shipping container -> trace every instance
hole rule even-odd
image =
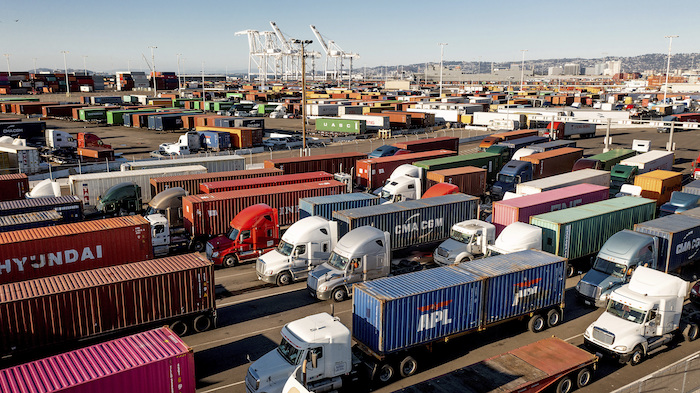
[[[334,175],[324,172],[309,172],[289,175],[282,175],[266,177],[209,182],[200,184],[200,193],[205,194],[217,193],[230,191],[274,186],[279,185],[296,184],[310,182],[317,182],[327,180],[334,180]]]
[[[500,142],[531,136],[538,135],[538,130],[529,130],[526,129],[522,130],[516,130],[507,132],[491,134],[491,135],[484,138],[480,143],[478,147],[479,151],[484,151],[491,146]]]
[[[353,152],[346,153],[331,154],[273,159],[264,161],[264,168],[278,168],[283,170],[285,174],[290,174],[306,172],[322,171],[335,174],[340,172],[347,173],[352,173],[356,165],[356,161],[367,157],[367,153]]]
[[[154,196],[167,189],[175,187],[180,187],[186,190],[189,195],[196,195],[200,193],[200,184],[210,182],[217,182],[221,181],[242,179],[275,176],[283,174],[282,170],[275,168],[262,168],[256,169],[235,171],[206,173],[193,175],[173,176],[169,176],[150,179],[151,195]]]
[[[0,371],[0,391],[7,392],[84,393],[119,391],[133,393],[174,393],[173,387],[177,386],[177,393],[194,393],[196,388],[194,357],[192,349],[167,327],[156,329],[27,363]],[[31,386],[34,390],[26,390]]]
[[[487,169],[470,166],[427,172],[427,189],[438,183],[444,183],[453,184],[459,187],[459,191],[465,194],[479,197],[485,194],[487,185]]]
[[[207,173],[236,171],[245,169],[245,157],[237,155],[221,155],[219,156],[212,156],[192,157],[145,160],[139,161],[128,162],[121,164],[121,171],[141,170],[171,167],[200,165],[206,168]]]
[[[505,163],[502,155],[488,152],[477,153],[469,154],[414,162],[413,165],[423,168],[429,172],[448,169],[459,168],[469,166],[486,169],[487,173],[487,183],[493,183],[497,174]]]
[[[64,223],[63,216],[54,209],[45,211],[16,214],[5,216],[0,216],[0,232],[4,232],[41,227],[57,225]]]
[[[663,170],[655,170],[647,173],[637,175],[634,180],[634,185],[641,187],[641,196],[645,198],[656,200],[658,207],[670,200],[672,192],[681,190],[682,177],[682,173],[674,172]]]
[[[623,160],[637,155],[637,151],[630,149],[612,149],[607,152],[588,157],[587,156],[587,160],[596,161],[600,161],[600,170],[610,171],[614,165],[619,163]]]
[[[230,228],[230,221],[242,210],[255,204],[264,203],[278,210],[280,227],[290,225],[298,220],[298,213],[299,199],[308,197],[341,194],[345,192],[346,184],[333,180],[318,182],[312,182],[234,191],[221,193],[188,196],[183,198],[183,217],[185,228],[189,234],[195,237],[204,236],[216,236],[226,233]]]
[[[389,119],[389,116],[374,116],[358,114],[359,115],[342,115],[340,119],[355,120],[361,120],[365,122],[367,130],[373,130],[388,129],[391,127]]]
[[[40,163],[40,155],[38,150],[35,147],[15,145],[8,143],[0,143],[0,152],[7,152],[10,160],[10,168],[14,171],[12,172],[18,171],[25,174],[32,174],[40,172],[41,168]]]
[[[572,260],[588,256],[597,253],[610,236],[624,229],[632,229],[635,224],[654,219],[656,211],[656,202],[650,199],[634,197],[620,197],[553,212],[530,216],[530,224],[542,228],[542,250]]]
[[[573,185],[586,183],[608,187],[610,186],[610,172],[592,169],[586,169],[578,171],[556,175],[544,178],[516,184],[516,194],[521,195],[530,195],[550,190],[569,186]]]
[[[575,162],[583,156],[583,149],[577,148],[560,148],[540,153],[536,153],[526,156],[520,158],[520,160],[532,163],[533,169],[533,178],[537,179],[551,176],[569,172],[571,171]]]
[[[576,185],[555,189],[532,195],[528,195],[516,198],[494,202],[492,210],[492,222],[496,228],[496,237],[507,226],[515,222],[529,223],[531,216],[583,205],[608,199],[609,194],[608,187],[589,184],[579,184]]]
[[[163,131],[179,130],[183,128],[182,113],[168,113],[153,115],[148,116],[148,129],[152,130]]]
[[[355,229],[364,226],[372,226],[391,234],[391,250],[397,250],[419,245],[424,245],[445,240],[449,238],[451,226],[459,222],[470,219],[478,218],[479,198],[463,194],[452,194],[444,196],[434,197],[426,199],[400,202],[333,212],[333,219],[338,221],[338,238]]]
[[[546,137],[534,135],[521,138],[514,139],[497,143],[496,146],[504,146],[508,147],[511,157],[518,149],[524,148],[533,144],[542,143],[550,140]]]
[[[410,349],[414,347],[440,341],[446,341],[453,336],[481,330],[504,320],[523,317],[544,310],[563,307],[565,280],[565,259],[533,249],[510,254],[491,257],[454,266],[442,267],[354,284],[353,292],[353,315],[352,330],[354,339],[373,353],[382,356]]]
[[[566,147],[577,147],[577,142],[574,140],[558,140],[542,143],[530,145],[527,146],[528,149],[532,149],[533,151],[538,153],[550,150]]]
[[[189,325],[205,331],[215,323],[215,306],[213,265],[196,254],[187,254],[108,267],[0,285],[0,328],[3,333],[0,337],[0,349],[4,355],[35,350],[59,344],[70,344],[82,339],[118,332],[124,330],[173,323],[172,328],[179,333],[186,332]],[[207,320],[197,319],[200,315]]]
[[[393,146],[414,152],[419,152],[435,150],[444,150],[459,151],[459,138],[455,137],[448,137],[441,137],[422,139],[411,141],[394,143]]]
[[[699,180],[695,180],[683,186],[682,190],[681,191],[685,193],[696,195],[700,195],[700,178]]]
[[[311,216],[319,216],[332,221],[334,211],[345,210],[371,206],[376,206],[380,204],[382,200],[379,196],[367,193],[351,193],[347,194],[341,194],[317,197],[301,198],[299,201],[299,220]]]
[[[110,146],[110,148],[98,146],[93,147],[78,147],[77,150],[78,156],[84,161],[114,161],[114,151]]]
[[[656,170],[666,170],[671,171],[674,163],[674,153],[665,151],[652,150],[623,160],[619,162],[621,165],[632,166],[637,166],[637,175],[642,174]]]
[[[700,219],[700,207],[696,207],[698,208],[689,209],[678,214],[680,214],[698,219]]]
[[[22,199],[0,202],[0,216],[5,216],[23,213],[38,212],[43,211],[54,210],[60,213],[66,222],[74,222],[83,220],[83,204],[77,196],[69,195],[68,196]]]
[[[203,143],[206,147],[208,149],[216,151],[220,151],[232,148],[231,139],[231,135],[229,132],[221,131],[201,130],[197,130],[201,137]]]
[[[0,136],[8,136],[14,138],[26,139],[31,144],[43,145],[44,135],[46,128],[46,123],[43,121],[22,121],[17,120],[10,122],[4,122],[0,123]]]
[[[388,112],[383,111],[376,113],[370,112],[365,115],[372,116],[376,116],[387,117],[388,115],[390,127],[396,129],[406,129],[410,127],[412,122],[411,119],[411,113],[407,112]]]
[[[365,134],[367,130],[365,120],[356,120],[333,118],[316,118],[315,123],[316,131],[325,132],[330,132],[348,134]]]
[[[634,231],[657,237],[659,241],[658,269],[667,273],[671,273],[676,271],[682,267],[700,259],[698,252],[700,249],[700,219],[690,214],[682,214],[671,215],[648,221],[638,223],[634,225]]]
[[[0,233],[0,283],[9,283],[127,263],[153,258],[150,230],[150,224],[141,216],[127,216],[121,217],[66,224]]]
[[[7,201],[19,199],[24,199],[27,192],[29,192],[29,186],[27,174],[22,173],[16,174],[0,175],[0,201]]]
[[[455,156],[458,152],[447,150],[437,150],[433,151],[428,151],[376,158],[357,160],[355,175],[357,184],[362,187],[373,190],[384,185],[387,180],[395,169],[404,164],[410,164],[414,162],[423,160]]]

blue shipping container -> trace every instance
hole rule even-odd
[[[55,210],[62,215],[65,223],[79,221],[83,219],[83,206],[82,202],[78,197],[70,195],[68,196],[38,198],[17,200],[0,202],[0,216],[5,216],[23,213],[35,212],[51,210]]]
[[[4,216],[0,216],[0,232],[4,232],[42,227],[51,226],[66,223],[62,215],[55,210],[51,210],[26,213]]]
[[[338,211],[333,212],[333,219],[338,221],[338,234],[340,238],[353,229],[363,226],[372,226],[390,233],[392,250],[401,249],[416,245],[422,245],[442,241],[449,237],[451,227],[458,222],[478,217],[478,210],[479,198],[459,193],[438,197]]]
[[[658,270],[668,273],[673,271],[700,258],[700,219],[680,214],[675,214],[634,225],[634,231],[649,235],[656,236],[659,240]]]
[[[231,148],[231,142],[230,138],[231,134],[227,132],[219,131],[198,131],[202,143],[205,144],[208,149],[217,150],[223,150]]]
[[[333,211],[352,209],[370,206],[375,206],[380,204],[381,200],[379,196],[374,195],[367,193],[352,193],[348,194],[342,194],[316,197],[302,198],[299,201],[299,220],[311,216],[319,216],[329,220],[333,220]]]

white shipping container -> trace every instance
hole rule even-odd
[[[68,181],[71,194],[81,198],[84,204],[89,205],[96,205],[99,197],[105,193],[110,187],[123,182],[133,182],[141,187],[143,203],[147,203],[152,199],[150,183],[151,178],[170,176],[175,176],[207,173],[206,168],[200,165],[194,165],[190,166],[184,166],[127,171],[123,171],[104,173],[96,173],[76,175],[69,176]]]
[[[565,173],[540,179],[522,183],[516,185],[516,193],[519,195],[530,195],[554,189],[575,185],[584,183],[597,185],[606,187],[610,187],[610,172],[606,171],[591,169],[585,169],[577,171]]]
[[[383,116],[361,115],[343,115],[339,117],[344,119],[359,120],[366,120],[366,127],[369,129],[386,129],[390,128],[389,116]]]
[[[634,166],[638,167],[638,174],[641,174],[656,170],[671,170],[674,162],[674,152],[653,150],[624,160],[620,162],[621,165]]]
[[[514,113],[490,112],[474,112],[472,120],[472,125],[479,126],[487,126],[494,120],[510,120],[517,121],[521,124],[526,124],[526,115],[522,114]]]
[[[5,143],[0,143],[0,152],[5,152],[9,153],[8,158],[9,158],[11,171],[13,173],[18,170],[20,173],[33,174],[40,171],[40,159],[38,150],[35,147],[21,146]]]
[[[333,104],[307,104],[306,109],[306,116],[338,116],[338,107],[341,105]]]
[[[431,113],[435,114],[436,123],[454,122],[453,123],[459,122],[459,119],[463,112],[456,110],[448,110],[430,109],[410,108],[406,110],[409,112]]]
[[[222,155],[220,156],[186,157],[187,158],[169,158],[157,160],[148,160],[128,162],[121,164],[121,171],[127,171],[169,167],[199,165],[203,166],[207,169],[207,173],[221,172],[243,170],[245,169],[245,158],[238,155]]]

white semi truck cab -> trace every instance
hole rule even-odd
[[[425,185],[425,174],[422,168],[409,164],[403,164],[394,170],[382,189],[381,197],[391,203],[410,200],[420,199],[423,193]]]
[[[591,350],[616,358],[622,363],[628,362],[632,365],[638,364],[653,351],[681,336],[690,342],[698,337],[698,325],[683,314],[683,305],[688,292],[689,284],[680,278],[643,266],[636,268],[629,282],[611,293],[606,310],[598,319],[587,328],[584,334],[585,345]]]
[[[297,280],[305,279],[315,267],[327,261],[337,241],[338,234],[337,229],[337,222],[316,216],[311,216],[298,221],[288,228],[282,237],[277,248],[259,257],[256,263],[256,268],[258,279],[268,283],[276,284],[282,286]]]

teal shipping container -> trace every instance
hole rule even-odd
[[[366,134],[366,120],[360,120],[342,119],[334,118],[318,118],[316,121],[316,130],[319,131],[334,132],[350,134]]]
[[[460,155],[414,162],[413,165],[423,168],[427,171],[441,170],[471,166],[479,168],[486,169],[487,173],[487,182],[492,183],[503,165],[503,159],[502,155],[488,152],[481,152],[472,154]]]

